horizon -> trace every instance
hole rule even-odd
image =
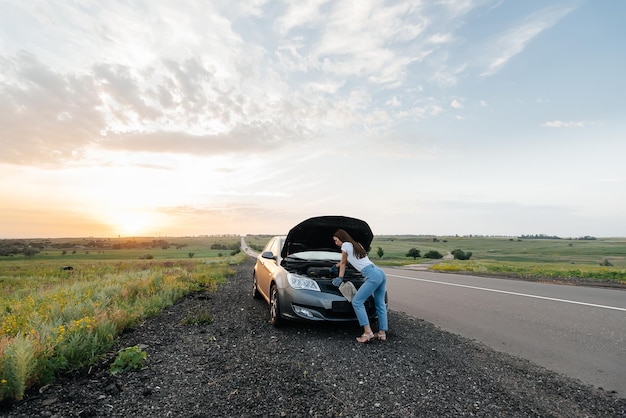
[[[319,0],[296,4],[274,0],[229,2],[142,0],[131,2],[5,1],[0,6],[0,236],[188,236],[212,233],[259,233],[285,231],[309,217],[338,213],[365,220],[378,235],[457,235],[518,236],[534,231],[556,236],[626,236],[626,140],[626,105],[620,93],[626,91],[626,57],[624,50],[626,1],[558,0],[507,3],[500,0],[451,0],[439,3],[410,0]]]
[[[186,238],[190,239],[199,238],[223,238],[234,237],[239,238],[249,236],[274,236],[285,235],[288,231],[282,233],[272,233],[224,234],[208,234],[173,236],[152,236],[148,235],[128,236],[81,236],[35,237],[26,237],[18,238],[12,237],[6,238],[0,237],[0,240],[60,240],[64,239],[73,240],[110,240],[133,239],[167,239]],[[501,235],[470,234],[466,235],[455,234],[447,235],[419,234],[374,234],[374,237],[419,237],[466,238],[503,238],[534,239],[584,240],[619,239],[626,239],[626,236],[599,236],[585,235],[573,237],[574,236],[557,236],[542,234]]]

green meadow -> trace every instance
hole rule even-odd
[[[607,259],[616,267],[626,268],[626,238],[601,238],[585,240],[569,239],[538,239],[495,237],[468,237],[396,236],[377,236],[373,239],[371,254],[377,259],[376,252],[378,247],[382,247],[385,253],[383,258],[396,260],[407,259],[406,254],[410,248],[416,247],[424,254],[431,250],[437,251],[445,255],[456,249],[472,252],[471,259],[496,261],[503,262],[556,263],[597,265]]]
[[[239,250],[239,237],[215,237],[211,238],[177,238],[170,241],[139,238],[135,239],[98,240],[90,239],[20,240],[0,240],[0,248],[5,255],[0,256],[0,400],[19,400],[30,387],[47,384],[53,381],[58,374],[88,365],[106,355],[121,332],[160,312],[191,292],[214,291],[217,285],[233,272],[232,265],[241,263],[245,256]],[[189,326],[211,322],[212,311],[195,312],[193,317],[184,319],[183,325]],[[148,354],[135,352],[135,356],[121,357],[114,362],[119,370],[140,365],[126,362],[140,360]]]

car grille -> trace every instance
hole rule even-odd
[[[332,317],[341,318],[355,318],[354,310],[350,302],[344,301],[334,301],[332,304],[332,311],[330,312],[327,311],[326,314]],[[364,305],[369,316],[374,315],[375,311],[375,305],[373,300],[370,296],[365,302]]]
[[[353,312],[352,304],[346,301],[336,301],[332,303],[332,311],[335,313],[340,313]]]

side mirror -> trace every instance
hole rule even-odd
[[[276,258],[273,253],[272,251],[265,251],[267,252],[263,252],[261,255],[262,258],[276,260]]]

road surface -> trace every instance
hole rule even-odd
[[[626,397],[626,291],[622,290],[550,284],[391,268],[385,268],[388,278],[389,308],[432,323],[443,329],[483,343],[497,350],[527,359],[548,369],[564,374],[605,390],[618,392],[620,397]]]

